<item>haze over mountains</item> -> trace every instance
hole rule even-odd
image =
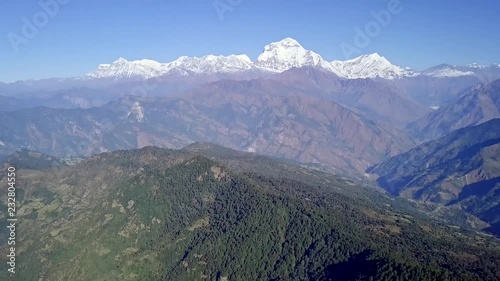
[[[305,49],[300,43],[290,37],[267,45],[254,62],[246,54],[229,56],[209,55],[200,58],[183,56],[172,62],[164,63],[148,59],[131,61],[121,58],[111,63],[101,64],[96,69],[78,77],[55,78],[39,80],[19,81],[12,83],[0,83],[0,96],[8,96],[14,98],[38,99],[37,105],[43,105],[51,107],[88,107],[102,105],[124,95],[179,96],[184,92],[206,83],[226,79],[234,80],[265,79],[281,79],[280,74],[289,72],[297,68],[308,68],[323,72],[332,79],[342,81],[356,81],[362,79],[371,79],[378,84],[375,88],[385,88],[389,95],[355,95],[351,97],[333,96],[330,99],[358,112],[379,110],[369,118],[383,117],[388,122],[388,115],[400,115],[402,120],[392,117],[389,121],[401,127],[427,113],[429,109],[446,105],[456,100],[460,91],[477,83],[486,84],[500,78],[500,68],[497,63],[486,66],[475,64],[456,66],[442,64],[421,72],[392,64],[384,57],[376,53],[360,56],[355,59],[327,61],[313,51]],[[325,87],[327,85],[314,85],[324,92],[339,92]],[[392,105],[387,109],[387,103],[381,100],[390,97]],[[380,101],[377,106],[370,106],[371,100]],[[352,106],[354,101],[364,106]]]
[[[0,135],[3,145],[0,149],[5,153],[24,147],[61,157],[75,155],[87,157],[100,152],[141,147],[152,145],[164,147],[180,148],[194,141],[207,141],[237,149],[287,158],[310,164],[320,165],[343,172],[353,171],[362,172],[369,166],[379,162],[387,156],[392,156],[405,151],[413,146],[413,142],[405,133],[386,125],[371,121],[333,102],[326,102],[298,91],[287,92],[287,96],[272,94],[281,85],[273,81],[264,82],[257,81],[245,83],[236,81],[218,81],[193,91],[180,98],[124,98],[99,108],[81,109],[59,109],[39,108],[0,113],[0,118],[3,129]]]
[[[128,61],[122,58],[110,64],[99,65],[98,69],[80,77],[19,82],[1,85],[0,94],[5,101],[5,112],[15,110],[11,113],[0,113],[4,135],[0,138],[2,154],[7,154],[22,148],[28,148],[59,156],[77,155],[86,157],[95,153],[122,148],[137,148],[151,144],[174,148],[180,148],[194,141],[210,141],[236,149],[278,156],[327,167],[331,170],[363,174],[366,168],[397,154],[409,150],[415,143],[435,139],[465,126],[476,125],[497,117],[499,113],[498,82],[500,75],[499,65],[482,66],[477,64],[465,66],[440,65],[422,72],[396,66],[376,53],[345,61],[326,61],[318,54],[305,48],[291,37],[267,45],[255,62],[246,55],[217,56],[209,55],[201,58],[181,57],[173,62],[163,63],[150,60]],[[337,149],[326,149],[330,145]]]
[[[497,80],[492,83],[486,85],[476,84],[464,90],[458,100],[433,112],[429,113],[418,120],[408,125],[409,132],[418,139],[427,140],[435,139],[450,133],[455,130],[470,126],[474,126],[495,118],[500,118],[500,80]]]

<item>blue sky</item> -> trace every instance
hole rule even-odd
[[[114,0],[41,0],[35,1],[1,0],[0,5],[0,81],[8,82],[16,80],[76,76],[92,70],[100,63],[109,63],[121,57],[131,60],[147,58],[165,62],[171,61],[182,55],[201,56],[208,54],[220,54],[224,55],[246,53],[254,60],[267,43],[287,37],[294,37],[306,48],[315,51],[328,60],[351,58],[363,54],[377,52],[395,64],[421,70],[440,63],[465,64],[475,62],[484,64],[500,63],[500,20],[498,16],[500,0],[476,1],[457,0],[453,1],[409,0],[399,0],[402,10],[396,14],[392,14],[389,23],[372,34],[368,43],[359,48],[359,52],[347,54],[340,49],[347,44],[355,47],[356,26],[363,31],[369,22],[374,21],[373,11],[388,10],[388,3],[395,0],[218,0],[145,0],[140,1]],[[39,4],[52,1],[69,2],[58,4],[58,11],[49,16]],[[214,7],[215,1],[233,6],[232,10],[225,12],[223,21]],[[23,18],[34,24],[38,30],[28,34],[31,39],[23,35]]]

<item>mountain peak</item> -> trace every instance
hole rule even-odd
[[[239,55],[230,55],[233,56],[240,60],[250,63],[252,63],[252,60],[247,56],[249,55],[243,54]]]
[[[457,67],[453,65],[445,64],[440,64],[440,65],[430,68],[424,71],[423,74],[428,76],[440,78],[451,77],[471,76],[475,76],[475,73],[471,71],[467,70],[463,70],[457,69]],[[474,67],[470,67],[469,65],[469,68],[476,68]]]
[[[385,79],[393,79],[403,77],[409,77],[419,75],[408,68],[402,68],[393,64],[384,57],[377,53],[370,54],[362,55],[356,58],[344,61],[333,61],[332,64],[338,65],[342,71],[342,76],[349,78],[375,78],[377,77]]]
[[[127,63],[128,61],[128,60],[122,57],[119,57],[118,59],[113,62],[113,64],[118,63]]]
[[[364,57],[374,59],[378,59],[376,60],[383,58],[385,59],[385,57],[381,56],[379,53],[375,52],[376,53],[368,54],[364,55]]]
[[[356,58],[353,60],[364,61],[369,61],[374,62],[387,64],[391,64],[385,57],[380,55],[379,53],[375,52],[375,53],[363,55]]]
[[[288,37],[279,41],[270,43],[268,46],[277,46],[290,47],[294,47],[303,48],[301,44],[296,40],[292,38]]]
[[[301,51],[306,51],[300,43],[296,40],[292,38],[286,38],[276,42],[272,42],[266,45],[264,48],[263,54],[267,52],[276,52],[288,50]]]
[[[488,67],[477,63],[470,63],[472,64],[468,64],[467,67],[474,68],[484,68]]]
[[[498,64],[492,63],[488,65],[476,63],[472,63],[467,65],[464,67],[475,69],[481,69],[496,68],[500,67],[500,64]]]
[[[162,72],[163,66],[164,65],[156,61],[146,59],[134,61],[129,61],[122,57],[121,57],[110,64],[100,64],[96,70],[87,74],[86,77],[91,78],[112,78],[116,79],[127,78],[133,78],[148,79],[160,75]]]
[[[260,54],[255,63],[256,66],[262,69],[273,72],[281,72],[296,67],[298,68],[306,66],[317,66],[328,69],[333,71],[333,67],[318,54],[312,51],[304,49],[302,45],[296,40],[292,38],[286,38],[277,42],[272,42],[264,47],[264,51]]]

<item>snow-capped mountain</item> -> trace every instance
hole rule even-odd
[[[463,67],[479,69],[498,69],[500,68],[500,64],[480,65],[482,64],[473,63],[471,64],[467,64],[469,65],[463,66]]]
[[[292,68],[309,67],[317,67],[333,73],[340,77],[349,79],[368,78],[379,78],[392,80],[402,78],[409,78],[421,75],[437,78],[442,78],[468,76],[491,77],[491,78],[500,77],[500,65],[496,64],[485,66],[474,63],[466,66],[454,66],[446,64],[439,65],[428,69],[423,72],[418,72],[392,64],[384,57],[376,53],[360,56],[356,58],[344,61],[336,60],[329,62],[322,58],[322,56],[310,50],[305,49],[296,39],[286,38],[280,41],[273,42],[265,46],[263,51],[254,62],[246,55],[236,55],[222,56],[208,55],[200,58],[183,56],[172,62],[163,63],[152,60],[141,60],[131,61],[121,58],[110,64],[102,64],[95,70],[84,76],[86,79],[103,78],[121,79],[126,78],[146,79],[171,74],[181,75],[202,74],[229,74],[244,73],[248,71],[256,71],[260,73],[280,73]]]
[[[350,60],[342,61],[332,61],[331,64],[336,66],[341,72],[341,77],[353,79],[360,78],[375,78],[392,79],[404,77],[413,77],[419,74],[408,68],[404,68],[391,64],[385,57],[381,56],[377,53],[372,54],[364,55]]]
[[[416,72],[393,65],[385,58],[377,54],[366,55],[350,60],[329,62],[313,51],[305,49],[296,39],[286,38],[280,41],[273,42],[265,46],[263,51],[254,63],[247,55],[238,55],[222,56],[208,55],[200,58],[183,56],[174,61],[167,63],[162,63],[150,60],[128,61],[122,58],[110,64],[102,64],[94,71],[87,74],[85,78],[113,78],[117,79],[128,78],[136,78],[147,79],[171,73],[184,75],[195,74],[204,74],[237,73],[254,70],[271,73],[279,73],[293,68],[308,67],[319,67],[334,73],[340,77],[352,79],[359,78],[374,78],[378,77],[386,79],[415,76]]]
[[[168,63],[162,63],[151,60],[144,60],[128,61],[124,58],[120,58],[111,64],[102,64],[98,66],[97,70],[91,72],[86,75],[87,78],[113,78],[117,79],[128,78],[134,78],[147,79],[164,75],[171,72],[179,74],[203,74],[230,73],[247,71],[254,68],[252,61],[245,55],[216,56],[212,55],[208,55],[201,58],[183,56],[172,62]]]
[[[119,58],[119,59],[110,64],[103,64],[99,65],[97,69],[87,74],[86,77],[91,78],[115,78],[119,79],[124,78],[136,78],[147,79],[158,76],[164,74],[167,69],[166,65],[153,60],[146,60],[148,59],[133,61],[129,61],[123,58]]]
[[[228,73],[242,72],[254,69],[253,63],[247,55],[238,55],[222,56],[208,55],[200,58],[183,56],[172,62],[167,64],[167,72],[173,69],[177,69],[185,71],[187,73],[205,74]]]
[[[446,64],[442,64],[428,69],[423,72],[423,74],[428,76],[441,78],[448,77],[472,76],[476,75],[475,74],[474,72],[470,71],[464,71],[460,70],[455,66],[450,65]],[[471,67],[474,68],[479,68],[477,67]]]
[[[298,68],[306,66],[321,67],[331,71],[336,72],[332,65],[325,60],[318,54],[312,51],[304,49],[300,43],[294,39],[290,38],[286,38],[280,41],[271,43],[265,46],[263,51],[256,60],[255,66],[263,70],[274,72],[282,72],[295,67]]]
[[[479,63],[474,63],[466,65],[466,67],[472,68],[483,69],[488,67],[488,66],[477,64]]]
[[[441,78],[451,78],[471,76],[477,77],[477,78],[485,83],[492,82],[492,81],[500,78],[500,65],[498,64],[483,65],[475,63],[471,63],[473,64],[463,65],[464,66],[456,65],[442,64],[428,69],[423,72],[424,75],[432,77]]]

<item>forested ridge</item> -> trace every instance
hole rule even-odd
[[[144,149],[100,154],[73,166],[20,171],[20,233],[22,242],[18,273],[19,280],[32,280],[36,277],[46,280],[495,280],[499,279],[500,245],[498,239],[474,230],[466,230],[429,215],[402,199],[396,199],[344,179],[265,158],[254,164],[244,157],[188,151],[166,150],[149,147]]]

